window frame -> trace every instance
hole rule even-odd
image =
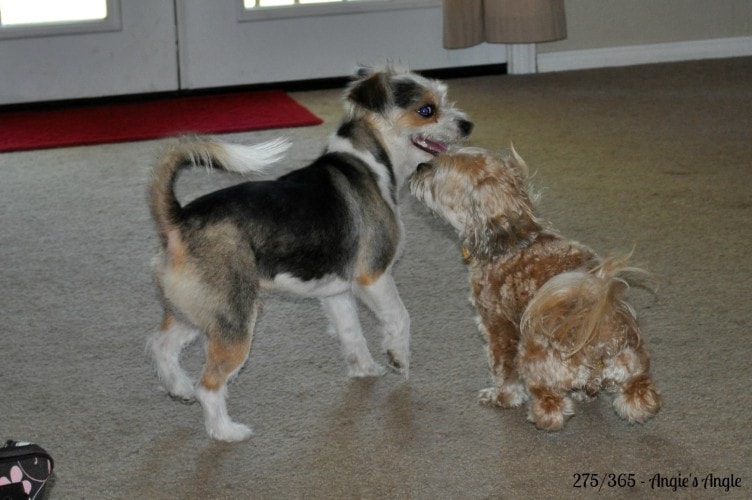
[[[237,18],[239,22],[249,22],[309,16],[320,16],[343,15],[368,12],[409,9],[434,8],[442,5],[442,0],[366,0],[347,2],[330,2],[319,4],[303,4],[284,6],[275,6],[246,9],[243,0],[236,0],[237,12]]]
[[[23,38],[46,37],[62,35],[73,35],[89,33],[122,31],[121,0],[106,0],[107,10],[107,15],[104,19],[77,21],[65,21],[59,22],[4,26],[0,23],[0,40],[5,39]]]

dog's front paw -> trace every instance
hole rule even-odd
[[[190,405],[195,404],[196,400],[192,392],[191,391],[191,395],[181,394],[168,393],[171,399],[186,405]]]
[[[195,393],[195,388],[191,380],[186,377],[174,377],[169,381],[163,381],[163,386],[170,398],[184,404],[192,404],[196,402]]]
[[[172,399],[185,404],[192,404],[195,400],[195,387],[192,380],[180,370],[161,373],[160,376],[161,385],[163,389]]]
[[[481,404],[505,408],[513,408],[521,405],[528,400],[527,394],[523,387],[519,384],[514,384],[500,389],[493,387],[479,391],[479,400]]]
[[[546,393],[535,398],[529,408],[527,419],[536,425],[537,428],[548,431],[556,431],[561,430],[566,422],[574,413],[574,407],[571,399],[552,393]]]
[[[496,388],[487,388],[479,391],[478,398],[480,403],[489,406],[496,406],[497,396],[498,392]]]

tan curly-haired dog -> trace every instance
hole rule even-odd
[[[618,392],[613,404],[617,414],[631,423],[643,423],[660,409],[660,399],[649,374],[649,357],[643,345],[634,309],[625,301],[626,275],[643,271],[627,266],[625,258],[602,259],[588,247],[562,237],[536,216],[533,197],[527,187],[527,166],[514,150],[506,159],[477,148],[466,148],[454,153],[441,155],[419,166],[410,181],[411,192],[429,208],[459,231],[465,257],[471,270],[472,300],[479,314],[479,327],[488,341],[488,357],[494,386],[480,392],[481,403],[504,407],[516,407],[530,400],[528,418],[541,429],[559,430],[574,412],[572,398],[587,401],[603,389]]]

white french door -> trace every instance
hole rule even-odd
[[[507,49],[502,45],[487,44],[468,49],[448,51],[442,48],[442,17],[440,0],[327,0],[319,4],[311,0],[90,0],[105,2],[108,6],[107,19],[80,24],[40,26],[36,31],[18,31],[0,24],[0,105],[5,104],[109,96],[346,76],[359,64],[378,64],[388,60],[406,65],[415,70],[504,63]],[[274,9],[265,5],[294,4]],[[80,32],[82,26],[100,31]]]
[[[313,6],[314,0],[260,0],[260,6],[285,3],[297,5],[272,9],[244,8],[255,3],[247,0],[182,0],[178,5],[181,85],[185,88],[197,88],[347,76],[360,64],[378,64],[388,60],[406,65],[415,70],[504,63],[506,59],[506,48],[501,45],[486,45],[460,50],[445,50],[442,46],[442,13],[440,0],[330,0]]]
[[[107,18],[97,21],[0,27],[0,104],[57,100],[175,90],[178,86],[175,18],[173,0],[101,0],[107,4]]]

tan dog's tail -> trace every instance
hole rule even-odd
[[[149,193],[149,205],[163,244],[166,244],[168,232],[175,227],[182,211],[174,192],[174,187],[179,171],[185,168],[199,165],[244,174],[261,172],[267,167],[280,160],[291,144],[285,139],[277,139],[254,145],[231,144],[204,137],[185,137],[168,145],[162,153],[153,172]]]
[[[623,299],[623,291],[629,286],[625,276],[640,274],[648,274],[644,270],[626,265],[629,256],[608,258],[595,268],[589,271],[573,271],[560,274],[552,278],[539,289],[528,305],[521,320],[521,331],[523,338],[533,333],[542,334],[549,338],[567,357],[571,357],[595,340],[606,326],[610,331],[615,326],[620,329],[627,328],[623,332],[635,346],[641,343],[635,310]]]

